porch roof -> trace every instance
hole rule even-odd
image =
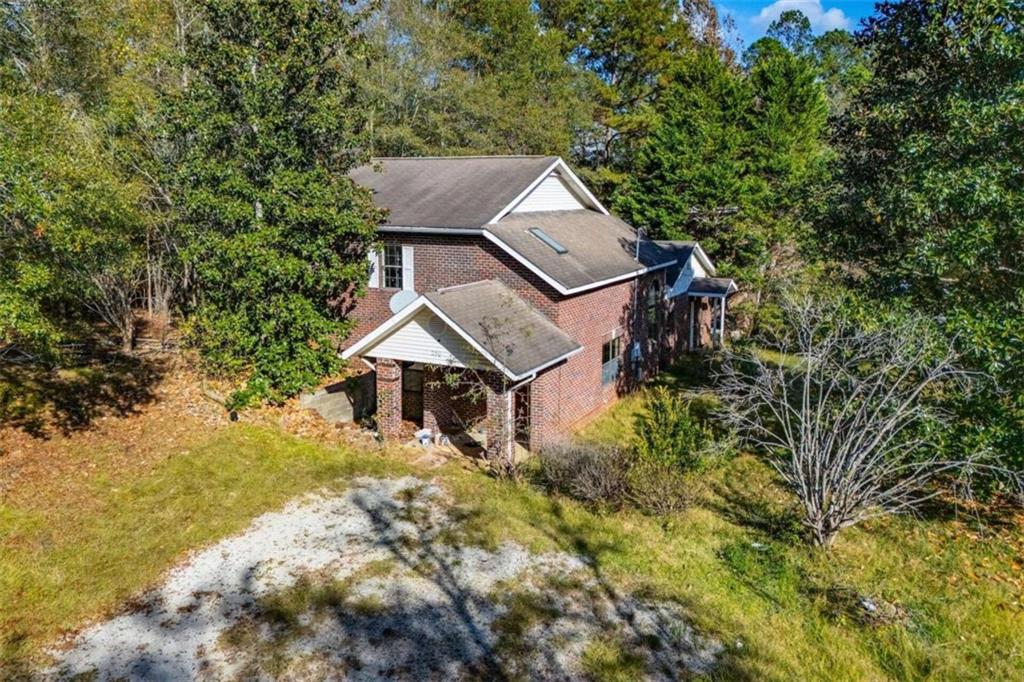
[[[733,280],[728,278],[704,277],[695,277],[692,280],[686,293],[693,296],[714,296],[725,297],[739,289]]]
[[[452,332],[492,365],[513,380],[520,380],[557,363],[582,350],[582,346],[573,340],[545,316],[499,281],[486,280],[425,293],[343,353],[343,357],[375,356],[375,349],[380,353],[385,342],[409,326],[416,326],[416,333],[435,345],[434,352],[425,352],[421,345],[411,349],[409,355],[397,359],[445,365],[466,365],[467,354],[453,344]],[[441,322],[422,324],[422,314],[427,310]],[[415,355],[424,352],[423,358]]]

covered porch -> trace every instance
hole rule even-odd
[[[688,327],[688,349],[692,351],[719,347],[724,343],[726,328],[726,314],[729,296],[739,290],[733,279],[708,277],[693,277],[686,291]]]
[[[393,440],[402,434],[403,423],[412,423],[435,434],[453,436],[473,430],[482,432],[486,456],[491,460],[512,461],[517,439],[527,448],[534,425],[530,409],[531,384],[541,372],[560,363],[582,349],[549,320],[500,282],[488,280],[423,294],[342,354],[345,358],[359,357],[372,364],[376,372],[377,426],[382,437]]]

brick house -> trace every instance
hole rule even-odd
[[[708,345],[724,332],[726,300],[737,289],[734,281],[715,277],[715,267],[697,243],[652,241],[609,212],[557,156],[379,158],[351,173],[355,181],[373,190],[375,203],[389,211],[381,230],[382,249],[371,253],[367,295],[354,301],[349,312],[357,324],[343,347],[343,357],[363,359],[376,373],[378,426],[385,438],[397,435],[403,419],[446,434],[462,431],[470,424],[482,425],[489,455],[510,454],[516,440],[531,450],[566,434],[686,352]]]

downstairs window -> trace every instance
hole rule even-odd
[[[617,378],[620,368],[621,346],[620,338],[616,337],[603,344],[602,349],[602,384],[606,385],[613,382]]]

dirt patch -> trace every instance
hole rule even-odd
[[[46,372],[25,368],[6,368],[0,379],[0,387],[18,393],[18,405],[10,404],[0,432],[0,501],[30,508],[41,508],[76,496],[83,480],[98,472],[116,481],[120,473],[143,472],[166,457],[186,450],[196,437],[227,423],[226,411],[203,395],[203,383],[184,361],[172,356],[150,358],[128,358],[112,363]]]
[[[511,542],[493,550],[446,544],[454,524],[441,488],[414,478],[392,480],[360,479],[343,495],[311,496],[258,518],[244,534],[228,539],[194,555],[168,575],[163,583],[134,601],[121,615],[82,631],[43,676],[60,678],[89,673],[101,679],[187,679],[196,677],[262,679],[340,679],[579,678],[596,642],[614,641],[650,679],[672,679],[712,669],[722,646],[692,630],[678,605],[618,595],[594,581],[584,560],[564,553],[536,555]]]

